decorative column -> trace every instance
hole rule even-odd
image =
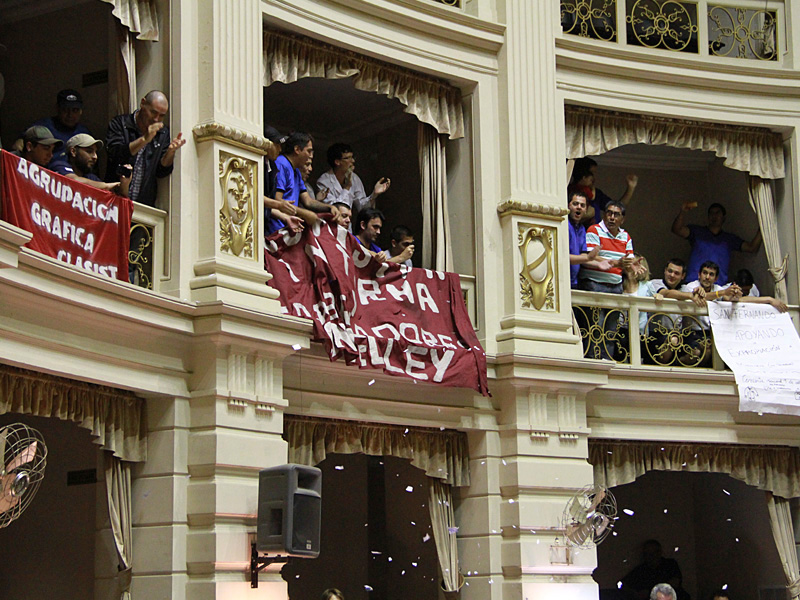
[[[262,29],[261,8],[259,0],[211,0],[196,4],[198,30],[195,51],[199,53],[197,80],[198,121],[193,128],[198,161],[197,214],[197,251],[189,284],[192,299],[199,301],[222,301],[263,311],[278,312],[277,293],[264,284],[271,276],[264,271],[263,245],[263,157],[271,143],[262,137]]]
[[[501,460],[499,465],[500,521],[502,536],[502,565],[504,600],[540,597],[563,597],[577,600],[598,598],[598,589],[591,576],[596,566],[596,550],[567,550],[564,534],[564,511],[569,500],[583,488],[593,483],[593,471],[587,460],[589,430],[586,423],[584,392],[570,387],[532,385],[519,381],[501,392],[505,399],[500,429]]]
[[[267,340],[242,335],[234,322],[221,315],[208,315],[200,324],[202,340],[194,359],[187,448],[188,484],[186,491],[187,528],[185,562],[188,575],[185,597],[200,600],[241,597],[251,593],[249,575],[250,545],[255,539],[258,490],[258,472],[262,469],[287,463],[287,443],[282,439],[284,410],[288,403],[283,397],[282,364],[285,357],[302,346],[308,347],[307,330],[269,329],[259,322],[245,328]],[[281,578],[278,566],[259,575],[259,598],[287,598],[286,582]],[[236,334],[229,333],[232,326],[238,330]]]
[[[569,291],[568,236],[566,225],[566,176],[564,150],[564,105],[556,90],[555,34],[558,23],[558,3],[521,0],[502,0],[501,17],[507,25],[506,43],[501,54],[500,95],[507,108],[501,120],[508,146],[502,149],[504,170],[501,203],[498,208],[502,224],[505,296],[500,333],[496,337],[500,352],[514,352],[551,357],[580,358],[578,339],[573,332]]]

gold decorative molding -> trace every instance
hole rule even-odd
[[[500,216],[504,217],[513,215],[545,218],[553,220],[560,220],[569,213],[567,207],[541,204],[536,204],[513,200],[509,200],[498,205],[497,210]]]
[[[224,125],[216,122],[206,122],[194,126],[192,131],[197,143],[215,140],[235,146],[258,154],[265,155],[272,146],[272,142],[264,137],[247,132],[228,125]]]
[[[222,194],[222,205],[219,212],[219,219],[221,250],[239,256],[254,258],[253,244],[255,223],[257,223],[254,198],[260,197],[257,193],[256,170],[257,164],[253,161],[232,155],[221,150],[219,161],[219,175]]]
[[[520,294],[523,308],[532,308],[536,310],[556,310],[555,285],[555,241],[556,229],[552,227],[538,227],[520,224],[518,235],[518,243],[522,259],[522,269],[520,273]]]

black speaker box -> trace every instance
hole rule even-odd
[[[259,471],[259,482],[257,534],[256,542],[258,551],[299,557],[316,558],[320,550],[321,506],[321,472],[319,468],[293,464],[287,464]]]

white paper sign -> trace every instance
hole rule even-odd
[[[781,313],[771,305],[746,303],[710,302],[708,306],[715,346],[722,359],[733,370],[739,390],[740,410],[745,411],[800,415],[800,339],[788,313]]]

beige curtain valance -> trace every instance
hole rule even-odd
[[[631,114],[567,105],[566,110],[566,147],[568,159],[601,154],[623,145],[640,143],[652,145],[666,145],[678,148],[711,151],[725,160],[725,166],[766,179],[779,179],[785,176],[782,135],[763,128],[741,127]]]
[[[323,461],[329,453],[351,454],[360,453],[376,456],[392,456],[411,460],[411,464],[421,469],[430,477],[438,478],[451,485],[469,486],[469,461],[467,440],[464,432],[435,430],[387,425],[284,415],[284,436],[289,446],[288,462],[313,466]]]
[[[88,430],[98,439],[93,441],[122,460],[138,462],[146,461],[146,426],[144,408],[144,400],[121,390],[84,383],[0,364],[0,414],[19,413],[71,421]]]
[[[112,13],[123,26],[127,27],[130,32],[137,33],[137,38],[142,40],[155,41],[159,40],[158,18],[156,9],[155,0],[100,0],[113,6]]]
[[[305,77],[336,79],[352,77],[356,89],[377,93],[400,101],[405,107],[404,111],[415,116],[421,121],[431,125],[441,134],[448,135],[451,140],[464,137],[464,121],[460,90],[445,82],[306,38],[273,31],[264,31],[264,85],[268,86],[275,82],[291,83]]]
[[[784,498],[800,497],[800,449],[783,447],[725,446],[720,445],[607,441],[589,441],[589,462],[594,466],[594,483],[610,487],[630,483],[649,471],[714,472],[727,474],[750,485]]]

